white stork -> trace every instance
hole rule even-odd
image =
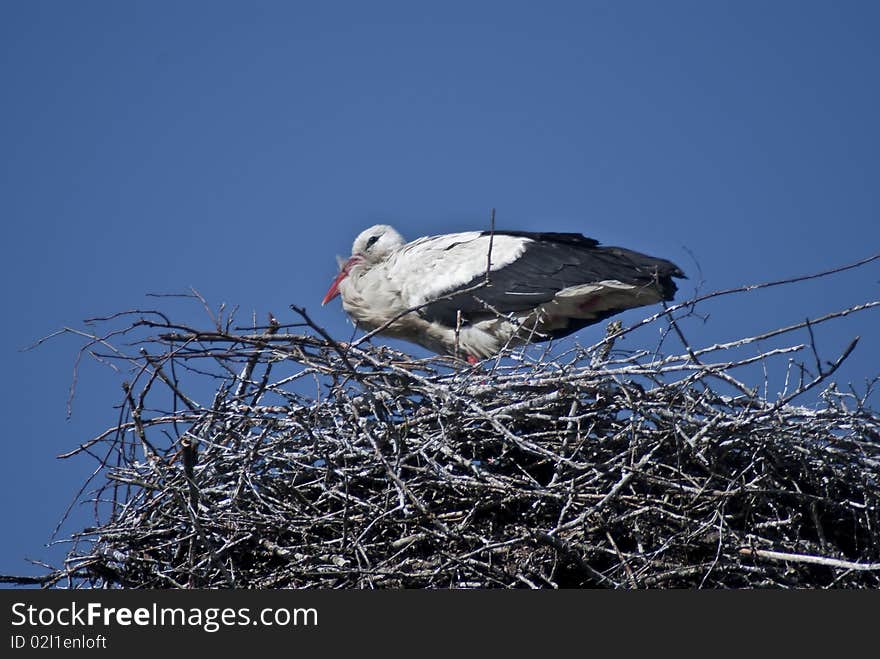
[[[562,337],[625,310],[672,299],[677,288],[672,278],[686,275],[673,263],[619,247],[601,246],[597,241],[575,233],[537,233],[513,231],[476,231],[425,237],[408,243],[389,225],[376,225],[362,232],[353,242],[352,255],[343,264],[323,299],[322,306],[340,294],[344,310],[360,328],[417,343],[437,353],[464,355],[470,363],[493,355],[506,346]]]

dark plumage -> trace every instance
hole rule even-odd
[[[673,277],[685,278],[684,273],[670,261],[649,256],[624,248],[600,245],[596,240],[572,233],[500,231],[493,234],[528,239],[523,254],[513,262],[490,272],[490,284],[475,291],[439,300],[421,309],[419,313],[429,321],[455,325],[459,311],[466,323],[494,314],[491,308],[501,313],[520,312],[550,301],[562,290],[589,283],[612,280],[637,286],[659,286],[663,300],[672,300],[677,289]],[[558,338],[618,313],[621,309],[600,314],[595,318],[572,324],[566,330],[553,333],[552,338]],[[473,288],[485,280],[484,271],[462,284],[438,293],[438,297]]]

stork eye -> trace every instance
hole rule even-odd
[[[370,249],[378,240],[380,236],[376,235],[369,238],[366,244],[365,249]]]

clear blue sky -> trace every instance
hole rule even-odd
[[[681,292],[688,296],[700,278],[689,251],[701,264],[704,291],[817,271],[880,252],[880,4],[873,2],[349,2],[155,2],[6,0],[0,4],[0,216],[3,222],[2,261],[3,438],[0,573],[38,572],[23,557],[59,562],[64,547],[44,548],[51,531],[92,464],[53,458],[114,422],[120,383],[102,368],[84,366],[71,420],[64,409],[77,343],[64,338],[27,353],[18,349],[59,327],[123,309],[156,305],[144,294],[196,288],[211,301],[290,321],[289,303],[302,304],[340,339],[351,333],[337,302],[321,310],[319,302],[356,233],[374,222],[392,222],[406,237],[486,227],[489,207],[497,208],[499,228],[573,231],[675,260],[692,276]],[[701,344],[735,338],[880,297],[880,265],[830,279],[723,300],[705,308],[711,319],[688,326],[692,341]],[[864,339],[840,378],[858,385],[880,372],[880,312],[872,311],[821,330],[820,346],[830,359],[858,332]],[[77,509],[67,532],[89,523],[88,510]]]

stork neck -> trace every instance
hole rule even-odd
[[[346,274],[350,274],[353,268],[366,262],[365,257],[359,254],[353,254],[345,263],[342,269]]]

